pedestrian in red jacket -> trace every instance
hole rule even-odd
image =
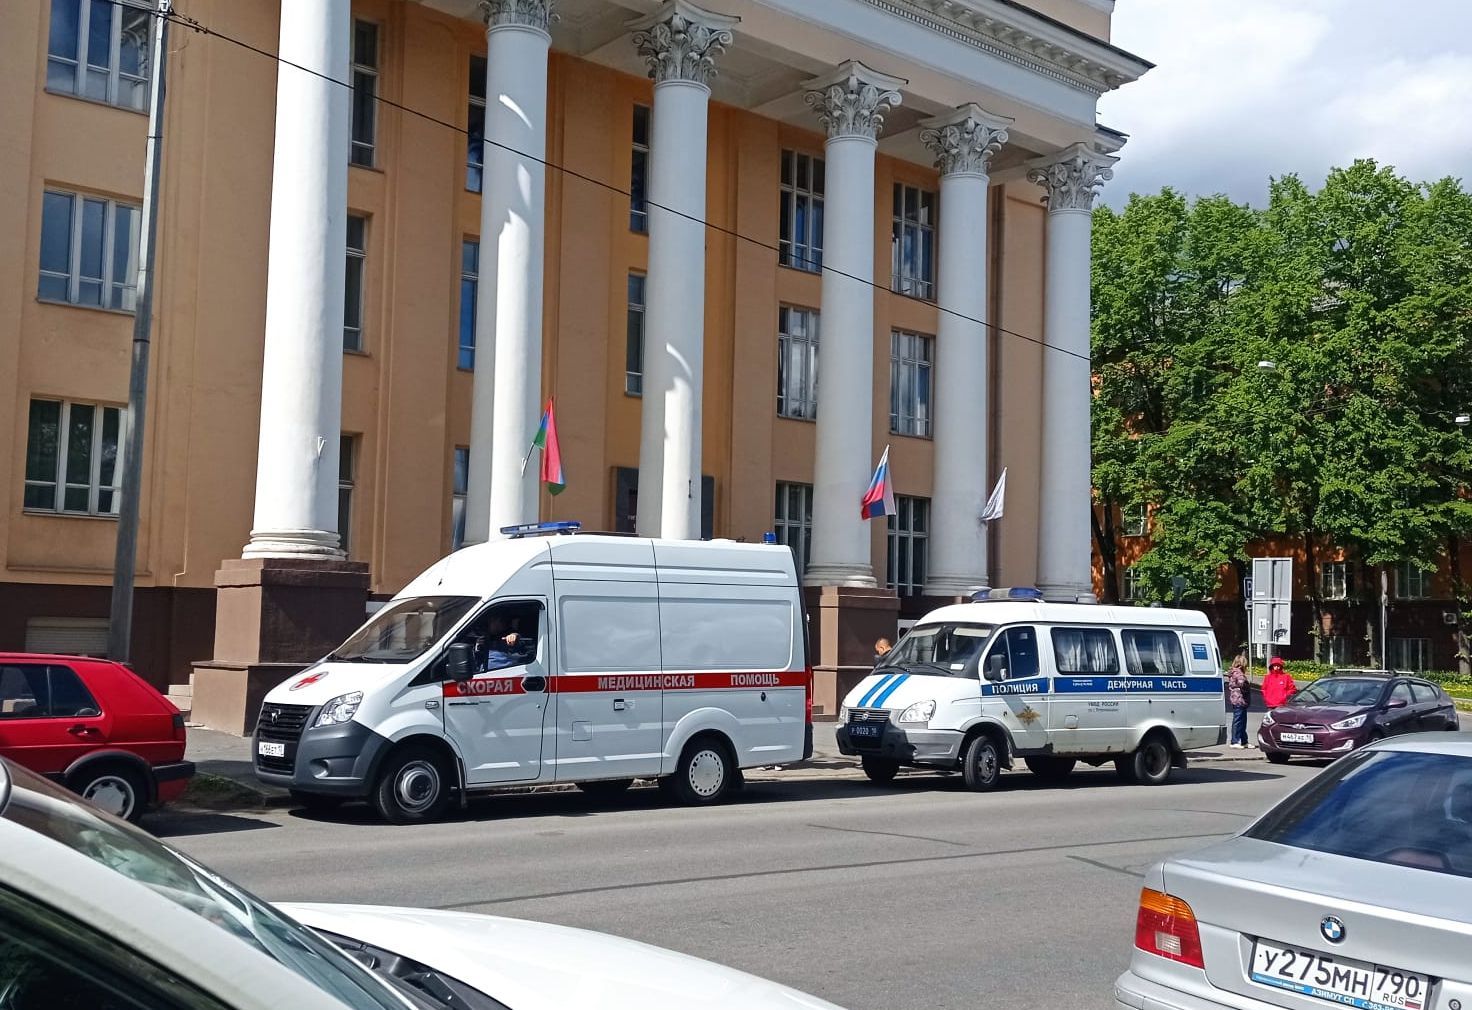
[[[1269,663],[1269,669],[1262,686],[1263,700],[1269,709],[1277,708],[1285,703],[1297,690],[1294,680],[1285,670],[1283,659],[1274,657]]]

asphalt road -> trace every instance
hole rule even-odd
[[[638,789],[616,803],[597,803],[573,792],[479,800],[455,822],[397,828],[375,823],[365,808],[347,809],[330,822],[287,811],[260,815],[171,813],[155,819],[152,829],[267,899],[344,901],[432,906],[551,921],[615,933],[729,964],[793,985],[855,1010],[1112,1007],[1112,981],[1129,960],[1140,874],[1151,862],[1234,831],[1316,769],[1226,762],[1197,765],[1162,788],[1122,786],[1110,770],[1083,771],[1062,787],[1043,787],[1025,772],[1010,774],[995,795],[968,794],[957,777],[904,776],[885,790],[852,778],[802,776],[749,786],[737,803],[697,810],[666,806],[654,790]]]

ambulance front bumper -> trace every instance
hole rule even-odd
[[[307,728],[296,741],[286,742],[282,758],[269,762],[259,753],[262,735],[258,729],[255,739],[255,775],[264,783],[298,791],[351,798],[368,796],[378,764],[391,742],[357,721],[327,727]]]
[[[959,759],[963,735],[960,731],[911,728],[902,728],[891,723],[885,723],[880,738],[852,736],[849,724],[842,724],[837,727],[836,738],[840,753],[848,756],[873,757],[894,760],[904,764],[954,765]]]

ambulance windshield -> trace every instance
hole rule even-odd
[[[434,645],[458,624],[476,602],[475,598],[463,596],[432,596],[406,599],[394,602],[379,611],[334,652],[325,658],[329,661],[384,663],[405,663],[413,661]]]
[[[992,625],[946,623],[914,627],[885,657],[879,668],[897,667],[909,671],[957,676],[966,676],[974,673],[979,658],[994,629]]]

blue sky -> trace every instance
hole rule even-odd
[[[1101,99],[1100,122],[1132,135],[1103,199],[1120,206],[1132,191],[1153,192],[1167,184],[1191,194],[1221,193],[1258,205],[1265,200],[1268,177],[1296,172],[1312,186],[1333,166],[1370,156],[1417,180],[1453,175],[1472,185],[1472,0],[1117,0],[1113,42],[1158,64],[1145,78]]]

